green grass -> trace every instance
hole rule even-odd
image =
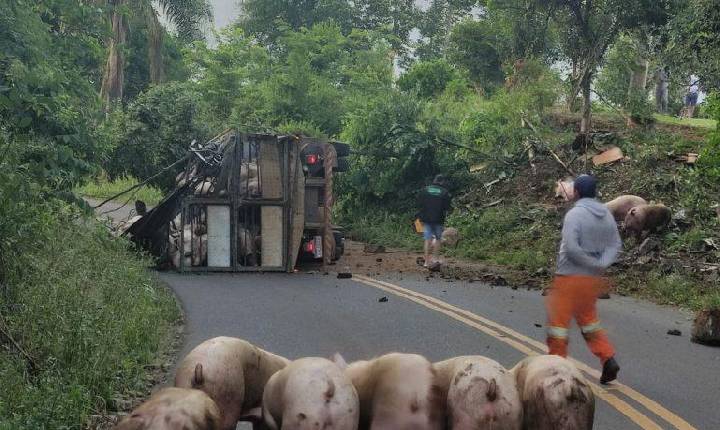
[[[110,181],[105,177],[101,177],[94,181],[90,182],[75,190],[77,194],[98,199],[107,199],[138,184],[140,182],[133,177],[121,177]],[[126,200],[132,198],[136,200],[142,200],[148,205],[152,206],[156,205],[163,199],[164,195],[162,191],[150,185],[145,185],[137,189],[118,198],[120,200]]]
[[[3,259],[5,273],[4,290],[0,298],[0,308],[6,329],[38,365],[30,371],[27,359],[8,343],[0,351],[0,378],[4,382],[0,393],[0,428],[67,429],[83,429],[90,415],[113,410],[113,398],[145,392],[149,368],[167,345],[180,314],[174,298],[147,268],[151,262],[136,255],[127,241],[110,237],[106,230],[91,223],[78,223],[72,210],[60,208],[60,215],[43,215],[43,230],[34,229],[30,238],[38,244],[22,254],[7,256]]]
[[[447,251],[449,255],[458,257],[484,261],[506,266],[515,269],[533,271],[550,266],[556,247],[556,232],[547,225],[549,221],[547,214],[540,210],[511,206],[492,208],[472,213],[455,213],[448,218],[448,225],[458,228],[462,239],[457,249]]]
[[[720,290],[690,277],[676,273],[664,274],[654,271],[644,276],[637,276],[637,274],[627,272],[619,274],[617,279],[620,292],[626,293],[646,298],[658,304],[680,306],[693,310],[698,310],[706,308],[717,308],[720,304]]]
[[[717,121],[712,119],[694,118],[681,118],[668,115],[654,114],[655,119],[660,123],[672,125],[676,125],[700,128],[711,129],[717,129]]]
[[[350,236],[355,239],[366,242],[416,251],[422,250],[423,242],[423,238],[413,232],[411,224],[412,216],[392,215],[385,213],[381,213],[373,216],[368,216],[343,220],[343,224],[349,228]]]

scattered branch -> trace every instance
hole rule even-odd
[[[543,141],[540,134],[533,124],[529,121],[527,117],[523,117],[524,121],[537,137],[537,143],[542,144],[543,148],[551,155],[558,164],[562,166],[564,170],[574,177],[577,174],[552,150],[548,144]]]
[[[147,184],[151,181],[155,179],[181,163],[187,160],[188,156],[186,155],[172,164],[166,167],[159,172],[143,181],[113,196],[107,199],[101,203],[93,207],[93,209],[98,209],[98,208],[119,197],[130,192]]]

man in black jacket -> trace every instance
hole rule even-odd
[[[447,180],[443,175],[437,175],[431,185],[424,188],[419,195],[419,205],[420,211],[419,216],[424,225],[424,237],[425,267],[429,267],[433,263],[432,258],[434,254],[440,253],[441,242],[444,226],[445,217],[450,208],[450,195],[446,188]]]

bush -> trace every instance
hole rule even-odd
[[[109,238],[105,231],[76,225],[66,220],[52,222],[44,245],[21,258],[25,266],[16,270],[17,277],[8,279],[2,305],[5,322],[10,333],[36,361],[37,369],[29,373],[23,357],[15,351],[0,354],[0,370],[6,388],[0,395],[0,427],[19,428],[80,428],[90,414],[106,411],[113,398],[122,393],[144,389],[145,367],[154,361],[169,333],[170,326],[180,315],[172,296],[146,271],[150,260],[139,260],[128,251],[128,243]]]
[[[155,361],[160,349],[169,336],[171,326],[179,317],[179,311],[171,294],[161,287],[147,269],[151,261],[135,257],[127,241],[111,238],[107,232],[81,216],[77,209],[51,198],[8,163],[3,163],[0,172],[0,234],[1,276],[0,315],[3,331],[12,337],[31,358],[34,365],[16,348],[8,344],[0,354],[0,376],[5,388],[0,393],[0,428],[83,428],[89,415],[106,411],[115,397],[145,388],[146,367]]]
[[[103,126],[103,133],[112,148],[111,155],[104,167],[112,179],[128,175],[143,180],[149,178],[185,155],[192,140],[204,141],[208,134],[204,127],[199,123],[198,104],[199,95],[193,91],[191,84],[181,83],[169,83],[153,87],[139,96],[123,111],[118,108]],[[174,177],[182,167],[178,167],[152,182],[161,189],[171,189],[174,185]]]

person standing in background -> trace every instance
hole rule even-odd
[[[434,262],[434,256],[439,254],[441,246],[441,241],[444,228],[445,217],[450,209],[450,195],[447,189],[447,178],[443,175],[437,175],[434,179],[432,184],[422,189],[419,195],[418,202],[420,211],[418,215],[424,226],[424,267],[430,267]]]

